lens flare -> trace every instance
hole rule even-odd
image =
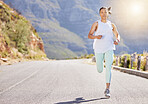
[[[140,15],[143,11],[143,8],[141,3],[132,3],[131,6],[131,10],[132,14],[136,15]]]

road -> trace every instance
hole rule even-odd
[[[105,83],[105,68],[102,73],[98,73],[95,65],[87,64],[85,59],[74,59],[72,60],[64,60],[42,61],[37,61],[21,62],[16,64],[10,65],[6,65],[0,66],[0,104],[148,104],[148,79],[133,75],[117,71],[112,69],[112,76],[110,90],[111,97],[108,99],[104,96],[104,92],[106,84]]]

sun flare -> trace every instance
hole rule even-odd
[[[142,7],[141,3],[132,3],[131,8],[131,10],[132,14],[136,15],[140,15],[143,11],[143,5]]]
[[[148,18],[147,20],[148,14],[148,0],[121,0],[118,1],[116,0],[117,1],[113,3],[113,9],[111,10],[115,10],[113,12],[115,16],[116,14],[115,20],[117,20],[119,24],[123,26],[125,29],[126,32],[126,29],[134,29],[131,31],[144,30],[142,29],[147,29],[148,25],[147,22],[148,24]],[[118,4],[120,5],[117,5]]]

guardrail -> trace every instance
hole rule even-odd
[[[131,67],[127,68],[128,64],[129,64],[127,60],[127,56],[125,56],[124,55],[124,60],[121,60],[121,57],[123,58],[122,56],[117,56],[115,58],[115,65],[112,65],[112,68],[116,70],[118,70],[125,73],[132,74],[138,76],[143,77],[148,79],[148,72],[146,72],[148,69],[148,56],[144,57],[138,56],[135,55],[137,54],[134,54],[130,56],[130,66]],[[141,58],[143,58],[143,60],[146,60],[145,66],[143,67],[145,67],[145,71],[142,71],[141,66],[140,68],[141,64]],[[138,62],[136,63],[137,65],[136,69],[132,69],[133,66],[133,62]],[[96,62],[95,56],[92,57],[92,62]],[[119,66],[121,63],[121,61],[125,62],[122,64],[124,64],[123,67],[119,67]]]
[[[145,70],[143,71],[147,71],[148,69],[148,56],[145,57],[141,56],[136,56],[136,54],[134,54],[130,56],[130,60],[127,61],[127,56],[124,56],[124,60],[122,60],[123,61],[125,62],[123,63],[122,64],[125,64],[123,66],[125,67],[123,68],[128,68],[133,69],[133,63],[136,63],[136,68],[137,70],[141,70],[142,72],[141,65],[141,60],[145,60],[143,62],[143,66]],[[121,57],[122,56],[116,56],[115,61],[115,66],[119,66],[121,64]],[[130,67],[128,66],[130,63]],[[129,61],[131,62],[128,62]]]

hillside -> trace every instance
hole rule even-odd
[[[62,59],[63,58],[69,58],[86,54],[94,53],[93,52],[92,46],[93,40],[87,38],[88,34],[92,24],[98,19],[99,19],[98,9],[102,6],[108,6],[106,7],[112,6],[113,15],[109,18],[112,22],[116,24],[119,32],[121,36],[122,40],[118,47],[117,48],[116,54],[131,53],[136,52],[140,53],[144,50],[148,50],[147,45],[148,38],[145,37],[148,32],[146,28],[148,24],[142,25],[138,23],[141,23],[135,20],[134,20],[134,16],[132,20],[126,17],[128,12],[128,9],[126,12],[122,11],[120,11],[124,8],[126,8],[126,4],[125,5],[122,1],[114,0],[109,1],[107,0],[53,0],[5,0],[5,3],[9,4],[11,7],[15,8],[23,14],[26,18],[30,20],[32,24],[36,29],[39,34],[43,40],[45,45],[45,51],[47,55],[47,57],[52,58]],[[125,0],[125,2],[128,2],[128,0]],[[134,21],[135,22],[131,22],[133,19]]]
[[[46,58],[46,55],[44,51],[44,45],[42,40],[39,36],[34,28],[28,20],[17,12],[1,1],[0,2],[0,58],[18,59],[41,59]],[[3,60],[0,60],[0,64],[1,62]]]

